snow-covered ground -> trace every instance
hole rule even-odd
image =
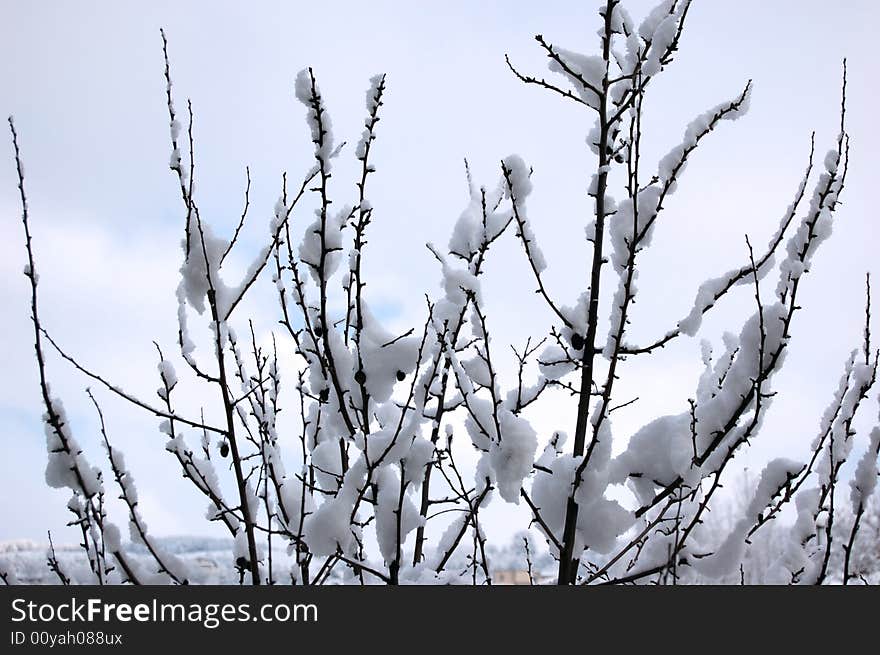
[[[233,561],[234,546],[231,539],[191,536],[153,538],[164,552],[174,555],[183,561],[190,576],[190,582],[197,584],[239,584],[239,576]],[[0,570],[10,575],[10,582],[21,584],[59,584],[59,578],[48,565],[48,544],[26,539],[0,541]],[[487,555],[497,584],[528,584],[527,564],[522,539],[518,538],[503,547],[487,546]],[[76,543],[56,544],[54,548],[56,557],[63,571],[74,584],[94,584],[94,579],[82,548]],[[555,569],[555,563],[544,548],[530,541],[534,583],[538,584],[550,578]],[[278,583],[283,584],[290,582],[286,573],[293,564],[293,558],[287,554],[286,546],[272,548],[274,576]],[[146,570],[155,570],[155,563],[143,546],[129,542],[124,549],[129,558]],[[452,561],[450,568],[466,569],[469,565],[465,555]],[[338,572],[330,577],[329,583],[342,582],[343,567],[338,567]]]
[[[232,561],[233,545],[231,540],[201,537],[168,537],[157,540],[166,551],[177,556],[185,563],[194,583],[207,584],[238,584],[238,575]],[[19,584],[59,584],[59,579],[47,564],[47,544],[29,540],[0,541],[0,564],[4,571],[12,572]],[[55,544],[56,557],[63,571],[74,583],[90,584],[93,580],[83,549],[77,544]],[[155,568],[155,563],[143,547],[130,543],[125,549],[130,558],[147,569]],[[273,549],[273,561],[277,562],[280,570],[289,568],[291,561],[284,548]]]

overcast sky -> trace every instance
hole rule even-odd
[[[189,96],[196,114],[197,194],[204,218],[230,233],[241,211],[245,164],[253,174],[251,224],[243,237],[243,252],[261,247],[284,170],[297,181],[312,163],[303,107],[293,97],[293,78],[302,67],[314,67],[339,140],[357,141],[361,128],[369,76],[386,71],[388,84],[369,195],[376,209],[364,265],[369,299],[394,328],[405,329],[422,321],[424,291],[437,295],[439,272],[424,243],[444,244],[468,197],[462,162],[467,157],[477,183],[495,185],[501,157],[517,152],[534,168],[530,215],[549,264],[547,285],[562,304],[572,304],[586,285],[590,253],[582,232],[591,208],[584,191],[596,161],[584,144],[594,116],[513,78],[503,62],[507,52],[521,70],[550,75],[534,35],[585,54],[597,51],[598,1],[247,3],[6,2],[0,28],[0,111],[14,115],[23,148],[45,327],[81,360],[142,397],[151,398],[157,385],[153,339],[173,351],[182,213],[175,177],[168,168],[169,148],[159,27],[167,31],[178,106]],[[780,393],[753,448],[737,458],[754,470],[771,456],[804,457],[849,352],[861,344],[865,272],[877,270],[876,155],[878,151],[875,29],[880,22],[880,4],[871,0],[830,3],[818,0],[695,0],[675,63],[654,82],[646,101],[644,161],[652,163],[678,143],[693,116],[738,94],[748,79],[755,80],[750,114],[713,132],[694,157],[643,258],[631,338],[640,343],[661,335],[690,310],[698,283],[745,262],[744,233],[764,245],[796,191],[815,129],[820,160],[837,135],[842,58],[849,60],[848,129],[852,139],[851,167],[832,238],[822,246],[805,284],[785,369],[773,382]],[[65,529],[67,494],[44,486],[45,447],[29,320],[22,233],[11,144],[0,158],[0,360],[1,538],[42,538],[48,528],[75,540]],[[156,534],[218,533],[203,519],[204,503],[182,479],[153,421],[99,392],[114,443],[126,452],[139,487],[144,517]],[[684,410],[700,373],[699,339],[682,340],[673,348],[625,363],[618,399],[640,401],[614,415],[615,449],[650,418]],[[506,345],[545,335],[553,319],[538,302],[522,250],[511,235],[493,250],[483,284],[493,339],[508,374],[514,365]],[[48,363],[54,390],[65,400],[78,437],[95,463],[104,464],[84,379],[53,356]],[[713,311],[699,335],[718,344],[724,330],[737,332],[753,308],[752,291],[744,287]],[[544,440],[555,428],[573,432],[575,408],[569,398],[550,398],[530,415]],[[247,307],[265,336],[279,316],[267,277]],[[525,527],[528,516],[495,500],[490,511],[490,528],[503,537]],[[356,199],[350,150],[333,179],[339,203]],[[863,409],[855,454],[861,451],[866,427],[878,419],[874,397]],[[631,13],[640,18],[654,2],[628,1]]]

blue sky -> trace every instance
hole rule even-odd
[[[376,214],[365,264],[370,299],[394,326],[405,329],[421,320],[423,292],[436,293],[439,271],[424,242],[444,244],[467,198],[462,162],[466,156],[478,183],[495,184],[499,159],[515,151],[535,168],[531,213],[538,239],[549,260],[548,285],[564,303],[573,304],[586,279],[587,251],[582,229],[589,207],[584,191],[593,161],[583,142],[593,118],[513,79],[503,62],[507,52],[522,70],[545,73],[545,59],[531,37],[539,32],[558,45],[585,52],[596,51],[597,2],[461,2],[434,3],[224,3],[8,3],[0,32],[0,110],[16,117],[26,169],[46,328],[81,359],[145,398],[156,389],[153,338],[173,350],[181,212],[169,155],[159,27],[167,30],[178,102],[192,97],[196,114],[198,189],[203,214],[220,229],[232,230],[241,210],[245,164],[253,174],[251,224],[243,237],[244,249],[260,247],[284,169],[297,181],[310,164],[307,127],[291,89],[298,69],[314,66],[340,140],[357,141],[363,120],[363,97],[370,75],[387,71],[389,88],[380,125],[371,195]],[[714,132],[691,164],[644,261],[632,339],[640,341],[662,333],[688,311],[699,282],[744,262],[744,233],[763,245],[796,191],[814,128],[820,157],[831,146],[837,130],[841,59],[850,58],[848,124],[852,139],[851,171],[832,239],[823,246],[807,282],[785,370],[775,379],[779,394],[761,437],[742,461],[755,468],[772,455],[803,456],[850,351],[861,342],[864,272],[876,269],[876,155],[880,150],[874,116],[878,104],[873,30],[880,20],[880,6],[873,1],[695,1],[677,61],[657,81],[647,101],[645,157],[653,162],[677,143],[690,118],[738,93],[750,77],[756,86],[749,115]],[[0,304],[2,308],[0,430],[3,442],[0,539],[64,532],[66,495],[43,485],[45,451],[27,305],[27,283],[11,146],[0,160]],[[155,422],[100,394],[114,443],[127,452],[140,488],[145,519],[160,534],[212,530],[162,445]],[[620,393],[641,396],[638,404],[614,417],[616,448],[651,417],[681,410],[699,374],[699,340],[688,340],[647,359],[628,362]],[[490,259],[484,286],[495,342],[520,344],[550,327],[551,318],[532,296],[528,267],[516,242],[503,241]],[[88,382],[52,357],[49,372],[94,463],[101,460],[93,413],[83,390]],[[725,328],[736,331],[752,305],[751,290],[741,290],[709,317],[700,336],[718,341]],[[554,429],[573,430],[573,406],[562,397],[536,407],[535,423],[544,438]],[[247,307],[265,333],[278,317],[267,279]],[[509,535],[525,526],[525,515],[498,502],[492,506],[492,529]],[[354,194],[350,156],[338,171],[339,194]],[[878,417],[873,397],[859,422],[861,432]],[[652,2],[626,3],[640,17]]]

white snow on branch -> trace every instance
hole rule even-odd
[[[315,156],[328,171],[330,166],[330,160],[334,154],[333,137],[330,118],[324,107],[321,94],[310,69],[303,69],[297,74],[295,82],[295,97],[308,108],[306,120],[311,130],[312,141],[315,145]]]

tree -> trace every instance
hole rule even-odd
[[[110,469],[127,509],[131,538],[144,545],[151,558],[146,566],[130,557],[106,511],[104,475],[86,459],[49,384],[45,352],[51,349],[108,393],[158,417],[170,456],[235,542],[232,560],[243,582],[322,584],[341,571],[348,582],[492,582],[492,567],[480,513],[497,493],[505,503],[526,503],[556,562],[558,584],[687,581],[692,572],[719,579],[734,573],[754,535],[794,499],[798,516],[788,544],[767,567],[766,581],[823,583],[828,580],[831,555],[842,548],[849,563],[860,523],[854,520],[846,543],[833,532],[841,471],[853,448],[853,418],[875,382],[879,356],[870,339],[870,277],[867,286],[864,344],[851,357],[806,463],[777,458],[762,471],[747,507],[720,542],[709,544],[699,529],[729,465],[757,434],[775,394],[772,381],[784,362],[802,285],[818,247],[830,234],[849,163],[844,62],[839,134],[814,175],[814,146],[799,188],[766,247],[757,252],[745,237],[742,266],[707,280],[698,290],[691,313],[647,345],[630,342],[629,327],[638,293],[638,263],[694,153],[714,129],[748,111],[752,84],[690,122],[680,143],[647,174],[641,151],[643,103],[653,80],[674,61],[691,4],[688,0],[664,0],[638,25],[617,0],[600,8],[600,54],[582,55],[535,37],[559,83],[524,72],[507,60],[518,80],[557,95],[596,119],[587,141],[596,163],[588,191],[595,209],[586,226],[590,266],[583,293],[572,308],[561,304],[545,284],[546,261],[527,212],[532,170],[518,155],[504,158],[496,187],[477,186],[468,174],[470,198],[445,251],[431,247],[442,273],[443,296],[425,299],[425,323],[399,335],[388,331],[368,304],[362,267],[374,214],[368,191],[386,76],[373,77],[367,92],[365,128],[353,151],[360,169],[351,204],[339,206],[329,180],[344,147],[334,139],[327,108],[312,68],[296,76],[295,97],[305,108],[314,160],[293,186],[284,175],[266,243],[240,280],[231,283],[227,260],[249,215],[250,174],[240,224],[227,240],[202,219],[195,187],[194,116],[191,103],[182,114],[174,97],[167,42],[162,32],[172,170],[178,181],[183,231],[175,358],[158,346],[158,402],[135,397],[70,354],[44,329],[39,317],[38,282],[18,136],[10,118],[27,251],[35,347],[48,444],[47,483],[73,492],[69,502],[95,582],[189,582],[188,567],[151,537],[138,505],[137,490],[121,454],[112,444],[95,398]],[[653,418],[631,437],[624,452],[612,456],[611,413],[629,403],[614,392],[625,359],[648,356],[674,340],[698,334],[703,317],[737,285],[754,286],[755,308],[716,357],[704,347],[704,370],[684,413]],[[555,323],[549,334],[513,350],[520,366],[516,382],[503,387],[479,280],[494,243],[510,232],[519,240],[538,291]],[[578,405],[573,445],[557,430],[536,459],[539,437],[526,416],[539,397],[554,393]],[[282,331],[267,348],[241,314],[247,293],[267,274],[275,285]],[[293,404],[299,414],[299,459],[285,467],[276,419],[285,406],[281,373],[294,379]],[[876,481],[877,430],[851,484],[853,513],[860,518]],[[181,368],[213,392],[212,405],[199,414],[179,408],[175,393]],[[293,243],[289,221],[311,196],[318,206],[301,242]],[[462,430],[480,458],[472,481],[460,465]],[[295,553],[295,565],[283,574],[273,559],[272,541],[286,543]],[[774,271],[779,277],[772,295],[762,289],[762,281]],[[294,358],[279,356],[280,339],[293,345]],[[616,289],[609,299],[602,296],[609,275]],[[243,340],[235,328],[250,327]]]

